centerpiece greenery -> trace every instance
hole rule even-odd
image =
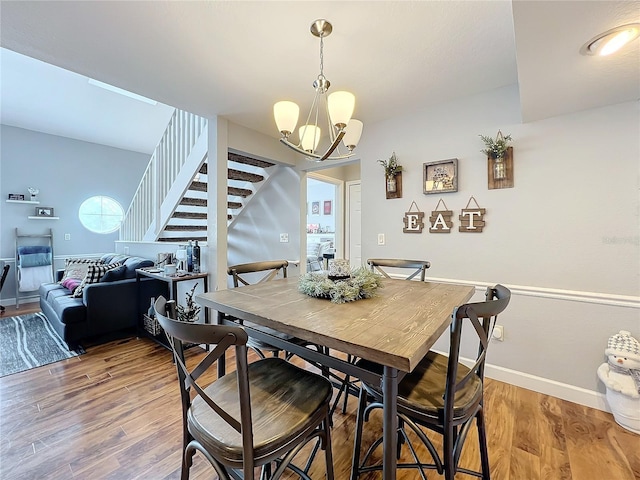
[[[503,136],[502,132],[499,130],[497,135],[495,139],[488,136],[483,135],[479,135],[485,145],[485,149],[480,150],[491,158],[500,160],[504,159],[505,154],[509,146],[508,142],[512,140],[511,135]]]
[[[329,298],[331,302],[339,304],[372,297],[376,295],[376,290],[382,286],[382,277],[363,267],[361,267],[353,271],[350,278],[343,280],[334,281],[329,279],[326,274],[308,273],[300,278],[298,288],[300,292],[314,297],[323,298]]]

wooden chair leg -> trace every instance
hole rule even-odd
[[[478,429],[479,445],[481,459],[482,477],[483,480],[490,480],[490,470],[488,454],[486,431],[484,419],[484,413],[482,407],[476,415],[477,429]]]

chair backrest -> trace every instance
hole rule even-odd
[[[418,260],[392,259],[368,259],[367,262],[371,267],[372,272],[376,271],[386,277],[391,278],[387,271],[383,268],[395,268],[410,269],[411,273],[406,278],[406,280],[412,280],[416,275],[420,274],[420,281],[425,281],[426,269],[430,268],[430,262]]]
[[[274,260],[272,261],[264,261],[241,264],[233,265],[228,267],[227,272],[233,279],[234,287],[239,287],[241,283],[244,285],[249,285],[252,283],[258,283],[271,280],[281,271],[285,279],[287,275],[288,260]],[[259,281],[250,282],[242,275],[264,271],[268,273],[258,280]]]
[[[244,329],[240,327],[181,322],[169,317],[176,315],[172,308],[167,308],[167,301],[161,296],[155,301],[155,311],[159,323],[169,338],[173,352],[180,386],[183,414],[183,433],[188,436],[187,421],[187,413],[191,404],[190,391],[195,391],[225,422],[242,435],[243,451],[243,467],[245,478],[252,478],[254,465],[253,454],[253,432],[252,428],[248,374],[247,349],[246,345],[248,337]],[[219,359],[224,357],[226,350],[235,346],[236,372],[230,373],[237,376],[240,411],[240,421],[230,415],[212,399],[204,390],[206,386],[198,383],[198,379],[216,364]],[[207,355],[191,371],[187,368],[184,355],[184,344],[204,344],[212,347]]]
[[[499,314],[505,310],[510,301],[511,293],[509,289],[501,285],[487,288],[486,301],[461,305],[454,310],[450,331],[450,343],[447,376],[447,382],[445,392],[445,417],[453,414],[455,395],[462,388],[474,377],[483,382],[485,361],[491,335]],[[463,323],[470,323],[465,330],[465,336],[475,333],[478,341],[478,350],[475,362],[468,372],[463,376],[458,377],[458,371]]]

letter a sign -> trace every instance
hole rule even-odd
[[[429,219],[431,223],[431,227],[429,229],[429,233],[451,233],[451,229],[453,225],[451,218],[453,215],[453,211],[447,210],[447,206],[441,198],[436,206],[436,210],[432,211]],[[437,210],[441,202],[445,210]]]
[[[412,203],[408,212],[406,212],[403,220],[404,224],[403,233],[422,233],[424,226],[423,217],[424,219],[424,212],[420,212],[415,202]],[[412,208],[415,206],[416,210],[415,212],[412,212]]]

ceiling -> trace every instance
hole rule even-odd
[[[509,85],[518,84],[523,123],[640,98],[640,41],[611,57],[580,56],[580,46],[599,33],[619,25],[640,21],[640,1],[450,1],[343,1],[339,2],[253,1],[180,2],[166,1],[44,1],[0,2],[1,122],[5,124],[150,153],[162,134],[171,113],[170,105],[207,117],[221,115],[235,123],[277,137],[272,116],[272,103],[286,98],[301,104],[301,116],[305,115],[313,97],[312,83],[319,71],[319,42],[308,30],[317,17],[333,22],[333,33],[325,40],[324,71],[333,88],[352,91],[357,99],[355,116],[367,125],[433,105]],[[87,76],[165,103],[154,107],[87,84]]]

